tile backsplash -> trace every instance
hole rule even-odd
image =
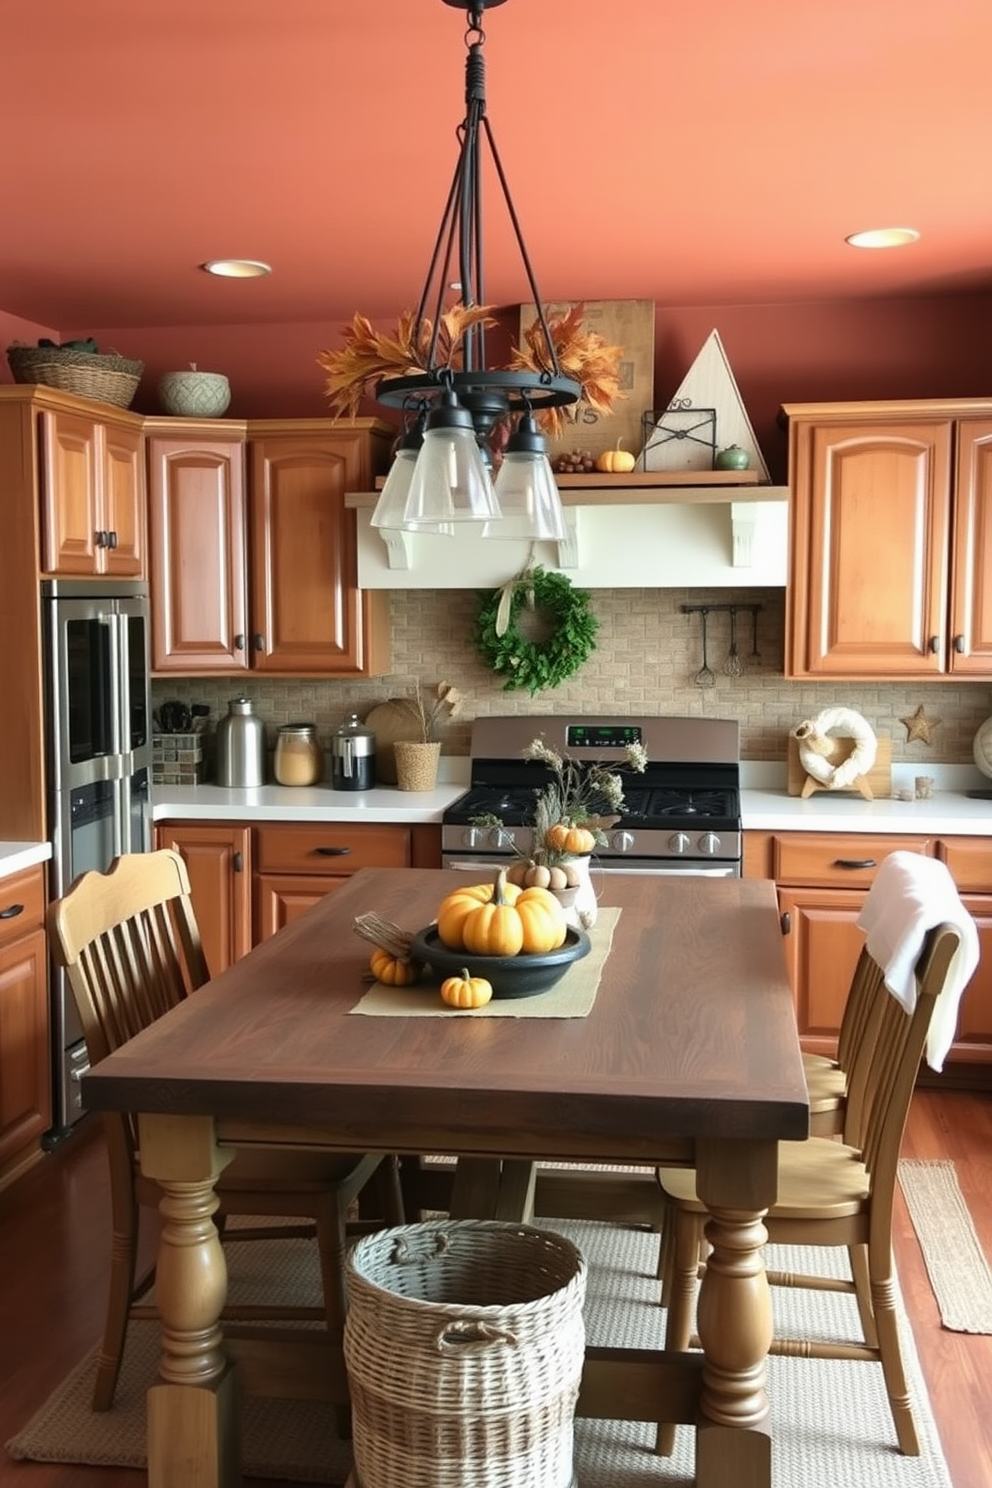
[[[478,600],[473,590],[397,590],[390,593],[393,672],[381,677],[352,681],[260,678],[250,673],[222,679],[155,678],[152,704],[173,698],[210,705],[212,727],[238,693],[250,696],[274,743],[275,730],[286,722],[313,721],[324,742],[351,711],[362,716],[385,699],[412,695],[417,678],[427,687],[445,678],[464,694],[462,709],[445,730],[443,750],[446,754],[468,754],[471,720],[478,715],[556,713],[731,717],[740,722],[742,759],[785,762],[789,730],[802,719],[833,705],[860,711],[880,736],[891,738],[893,762],[971,764],[973,738],[980,723],[992,713],[992,686],[985,683],[806,683],[783,678],[784,589],[765,590],[715,591],[656,589],[592,590],[592,608],[600,623],[596,650],[579,672],[559,688],[532,697],[525,691],[503,692],[499,679],[483,664],[471,641]],[[740,604],[736,634],[744,674],[730,677],[724,670],[730,643],[728,614],[711,613],[708,624],[708,661],[716,676],[715,687],[700,690],[692,681],[702,662],[700,616],[681,613],[682,603]],[[931,742],[910,739],[903,721],[922,706],[931,724]],[[746,607],[760,604],[755,639]],[[518,621],[526,634],[526,613]]]

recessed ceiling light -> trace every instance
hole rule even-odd
[[[904,246],[917,241],[920,236],[919,231],[906,227],[894,227],[862,231],[847,236],[845,240],[849,245],[858,248],[880,249]]]
[[[270,264],[260,261],[237,259],[220,259],[206,262],[200,266],[206,272],[216,276],[234,278],[249,278],[265,276],[272,272]]]

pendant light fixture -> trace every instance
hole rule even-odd
[[[547,444],[533,416],[542,409],[572,405],[582,396],[579,383],[563,375],[486,111],[483,15],[506,0],[443,0],[443,4],[465,10],[468,22],[465,85],[466,116],[458,131],[460,150],[413,325],[413,344],[427,346],[426,370],[384,379],[375,388],[378,402],[403,409],[410,420],[423,419],[423,440],[414,464],[400,520],[395,521],[398,485],[390,493],[389,510],[384,506],[392,471],[372,517],[373,525],[416,531],[445,529],[446,525],[482,521],[484,535],[498,535],[504,499],[514,536],[539,537],[565,533],[559,497],[547,457]],[[465,327],[457,356],[445,359],[441,329],[451,282],[458,281],[461,305],[470,310],[486,305],[482,192],[483,145],[488,148],[537,315],[540,340],[537,371],[493,369],[487,363],[485,316],[479,316]],[[494,490],[486,443],[497,422],[517,418]],[[397,458],[409,463],[401,445]]]

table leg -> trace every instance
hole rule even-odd
[[[730,1482],[737,1488],[770,1488],[771,1442],[767,1427],[766,1358],[773,1333],[770,1295],[762,1251],[768,1235],[762,1220],[777,1194],[777,1144],[734,1141],[697,1144],[697,1192],[711,1214],[704,1231],[711,1248],[699,1294],[696,1323],[705,1358],[697,1435],[696,1488],[722,1488]]]
[[[148,1392],[148,1488],[233,1488],[241,1482],[239,1434],[235,1374],[225,1355],[219,1318],[227,1296],[226,1260],[213,1217],[218,1207],[214,1182],[233,1154],[217,1149],[210,1118],[143,1116],[139,1119],[142,1170],[164,1190],[160,1208],[163,1220],[156,1274],[156,1299],[160,1314],[161,1352],[158,1381]]]

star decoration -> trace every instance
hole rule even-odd
[[[934,729],[941,726],[942,720],[929,717],[924,706],[920,705],[913,715],[899,719],[907,728],[907,742],[920,741],[929,745],[933,742],[931,736]]]

